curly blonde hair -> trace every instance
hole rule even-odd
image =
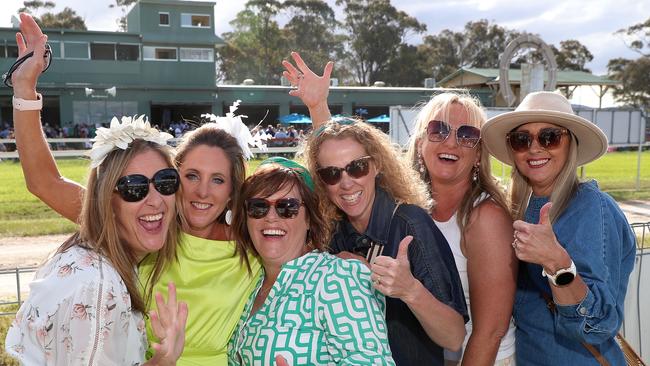
[[[426,186],[411,165],[403,156],[398,145],[391,143],[387,135],[376,128],[360,120],[354,119],[346,119],[342,121],[331,120],[319,128],[306,140],[301,153],[306,165],[312,176],[317,177],[318,161],[318,155],[324,142],[331,139],[340,139],[351,138],[363,146],[367,154],[372,157],[373,162],[380,173],[377,177],[377,185],[388,192],[395,200],[402,203],[418,205],[428,211],[433,205]],[[319,198],[319,207],[325,218],[330,221],[342,219],[343,214],[328,197],[325,185],[320,179],[315,179],[316,192]]]

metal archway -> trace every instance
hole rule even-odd
[[[548,81],[544,84],[544,90],[549,91],[555,90],[557,81],[557,64],[552,50],[542,39],[534,35],[528,34],[524,34],[509,43],[500,59],[500,90],[508,106],[513,106],[517,98],[513,93],[509,82],[508,71],[510,67],[510,62],[514,54],[518,49],[525,48],[535,48],[541,52],[547,64],[549,75]]]

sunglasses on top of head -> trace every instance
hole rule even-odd
[[[161,194],[167,196],[176,193],[180,184],[180,178],[178,172],[173,168],[165,168],[155,173],[151,179],[143,175],[139,174],[126,175],[118,179],[115,189],[126,202],[137,202],[145,198],[149,192],[149,184],[153,183],[154,188]]]
[[[350,162],[343,168],[333,166],[325,167],[317,169],[317,173],[320,179],[325,183],[329,185],[334,185],[340,182],[342,178],[342,172],[345,171],[351,178],[360,178],[366,176],[369,172],[369,164],[371,157],[369,156],[363,156]]]
[[[246,212],[249,218],[260,219],[265,217],[273,206],[278,216],[284,219],[290,219],[295,217],[298,215],[302,202],[296,198],[283,198],[273,201],[262,198],[252,198],[245,201]]]
[[[456,130],[456,140],[458,145],[467,148],[474,148],[480,140],[481,136],[481,132],[479,128],[468,125],[461,125],[456,129],[452,127],[444,121],[432,120],[428,124],[426,132],[427,132],[428,140],[432,142],[444,142],[450,135],[452,130]]]
[[[516,152],[523,152],[528,150],[531,146],[534,139],[536,139],[541,147],[547,150],[557,148],[560,144],[563,135],[568,135],[568,130],[563,128],[555,127],[549,127],[543,128],[536,134],[533,134],[527,131],[511,131],[506,136],[508,142],[511,149]]]

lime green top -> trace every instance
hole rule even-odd
[[[249,254],[252,272],[250,276],[245,265],[241,265],[239,257],[235,252],[235,242],[209,240],[183,233],[177,251],[178,260],[170,264],[154,287],[154,292],[167,293],[167,283],[173,280],[177,289],[177,299],[188,304],[189,312],[186,329],[186,339],[184,352],[176,365],[227,365],[227,347],[229,339],[242,313],[247,300],[255,289],[256,284],[261,272],[261,265],[258,259]],[[139,268],[141,278],[145,278],[153,269],[154,257],[152,256],[143,261]],[[150,344],[155,341],[148,318],[147,321],[147,333]],[[151,302],[150,309],[155,309],[155,301]]]

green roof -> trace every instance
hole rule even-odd
[[[610,79],[604,76],[598,76],[584,71],[562,70],[557,71],[557,86],[587,85],[616,85],[620,83],[619,81]],[[486,78],[485,84],[494,84],[499,82],[499,78],[500,70],[496,68],[461,68],[439,81],[438,84],[443,84],[451,80],[464,73],[468,73],[480,76]],[[519,84],[521,80],[521,69],[509,69],[508,73],[508,77],[511,84]]]

